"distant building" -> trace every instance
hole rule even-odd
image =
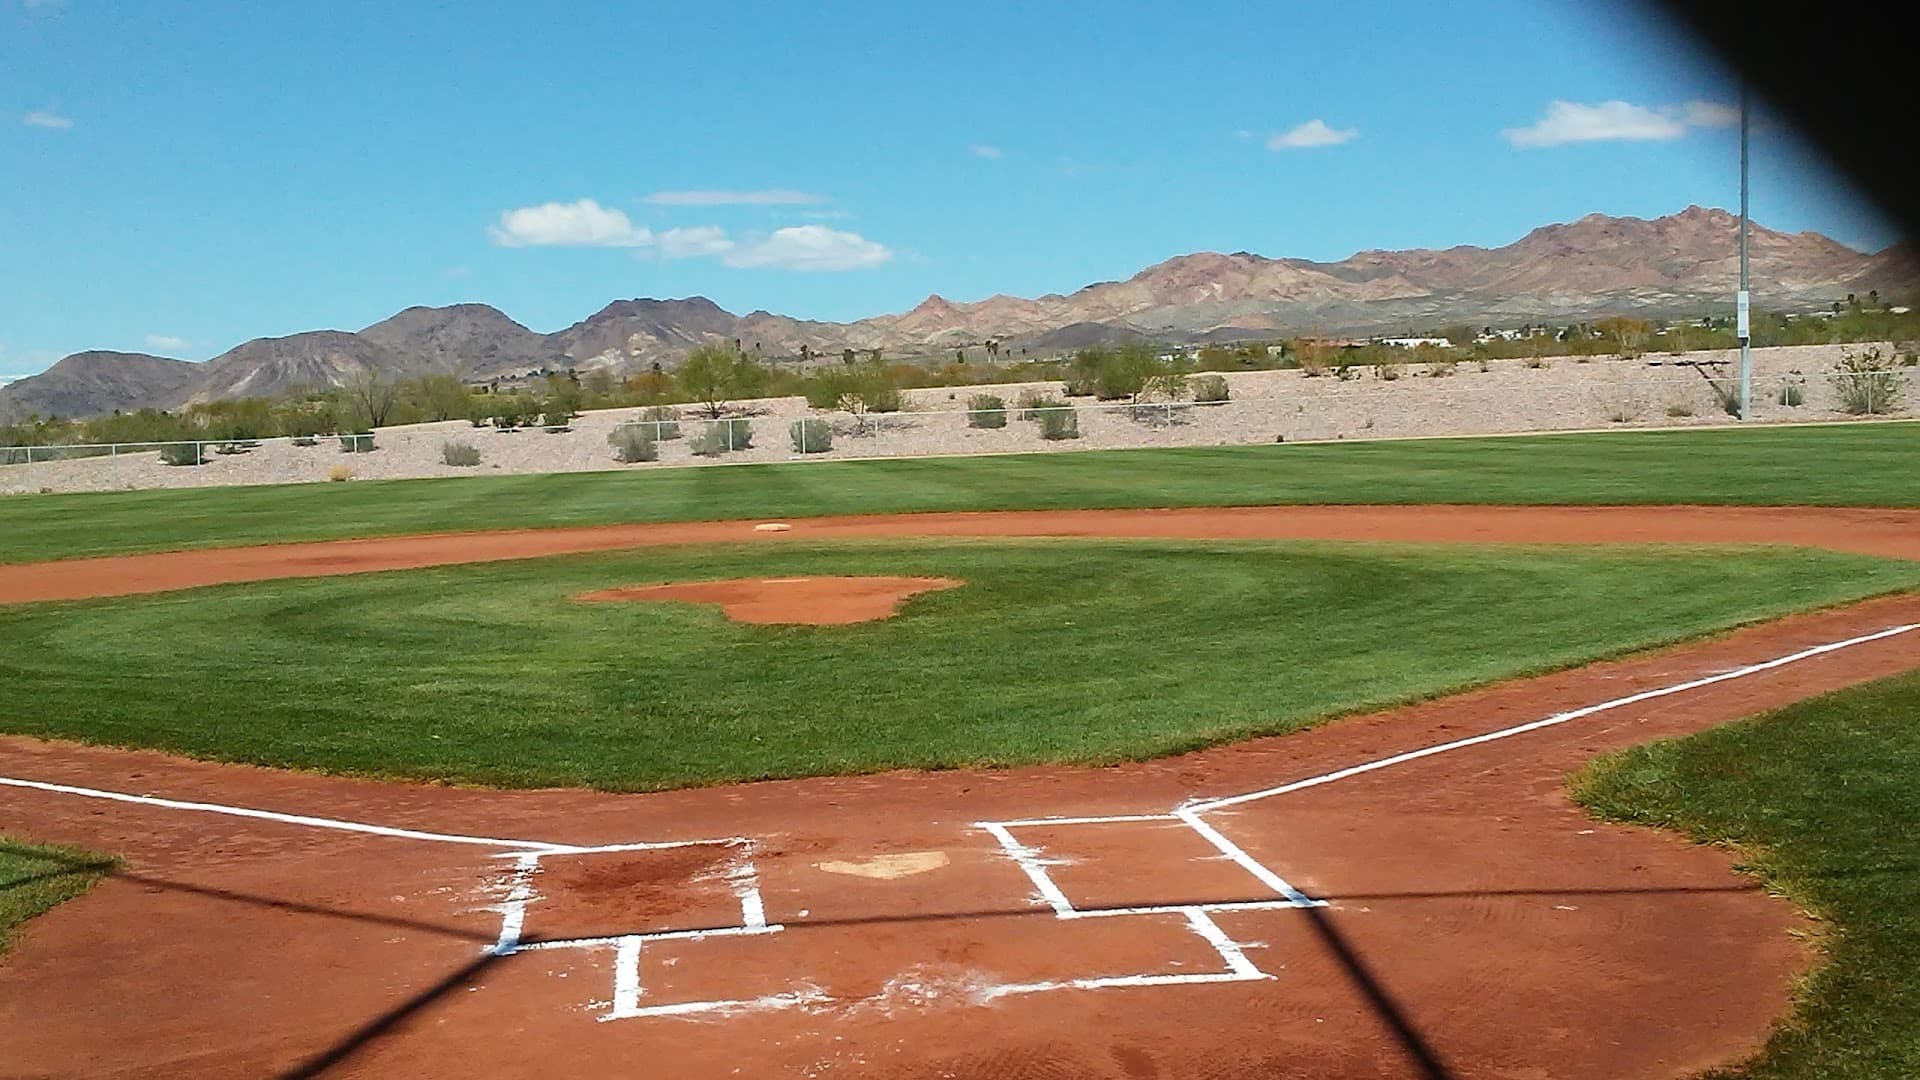
[[[1449,339],[1442,337],[1403,337],[1379,339],[1381,344],[1402,348],[1411,349],[1424,345],[1439,347],[1447,347],[1452,344]]]

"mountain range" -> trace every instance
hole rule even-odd
[[[398,376],[440,371],[480,382],[560,369],[671,367],[689,348],[709,340],[734,341],[768,359],[875,349],[899,358],[939,354],[994,339],[1006,350],[1057,351],[1099,342],[1145,339],[1170,343],[1291,335],[1399,332],[1465,321],[1473,324],[1571,321],[1608,313],[1686,315],[1729,304],[1738,277],[1737,219],[1726,211],[1696,207],[1653,220],[1593,214],[1573,222],[1542,226],[1509,246],[1361,252],[1338,262],[1204,252],[1171,258],[1127,278],[1031,299],[1002,295],[964,304],[933,295],[909,311],[842,323],[799,320],[759,310],[738,317],[705,298],[618,300],[559,332],[539,334],[484,303],[411,308],[356,332],[325,330],[250,341],[200,364],[134,353],[91,351],[68,356],[41,374],[0,387],[0,416],[77,416],[336,386],[366,369]],[[1920,289],[1920,255],[1906,242],[1869,256],[1812,232],[1789,234],[1755,226],[1749,235],[1755,305],[1788,310],[1821,307],[1849,293],[1903,296]]]

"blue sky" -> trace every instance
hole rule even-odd
[[[955,300],[1070,290],[1197,249],[1338,260],[1360,249],[1510,243],[1536,225],[1596,212],[1656,216],[1695,203],[1733,207],[1738,196],[1731,85],[1660,28],[1609,5],[1510,0],[1473,4],[1108,3],[1099,5],[709,4],[400,4],[110,3],[105,0],[0,0],[0,375],[31,373],[72,350],[115,347],[203,360],[251,337],[366,325],[411,304],[489,302],[540,332],[559,329],[618,297],[707,295],[728,308],[843,320],[908,308],[933,291]],[[1896,238],[1784,133],[1755,138],[1755,219],[1876,249]]]

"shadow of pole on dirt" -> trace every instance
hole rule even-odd
[[[1392,996],[1368,967],[1364,960],[1333,924],[1326,908],[1300,908],[1314,930],[1413,1061],[1421,1076],[1430,1080],[1448,1080],[1452,1075]]]
[[[330,907],[207,886],[194,885],[121,870],[110,873],[110,877],[159,890],[187,893],[212,899],[274,909],[280,911],[347,920],[421,932],[470,941],[481,945],[495,942],[495,934],[478,932],[417,919]]]
[[[115,861],[51,858],[60,868],[5,883],[8,887],[84,872],[98,872],[150,888],[184,892],[225,901],[419,931],[485,944],[493,942],[493,935],[404,917],[353,911],[163,879],[124,870]],[[1326,907],[1296,908],[1376,1013],[1426,1080],[1451,1080],[1453,1075],[1395,998],[1333,922]],[[504,956],[485,951],[406,1000],[376,1015],[281,1075],[281,1080],[300,1080],[320,1076],[472,979]],[[1418,901],[1497,897],[1555,897],[1696,894],[1751,892],[1764,887],[1756,883],[1732,885],[1603,887],[1595,888],[1495,889],[1354,894],[1334,898],[1336,902]],[[845,927],[1012,918],[1053,918],[1055,913],[1043,907],[962,911],[789,921],[786,929],[799,932]],[[1187,903],[1171,902],[1168,907],[1204,907],[1218,900],[1198,899]],[[1854,873],[1883,872],[1888,868],[1878,867]]]
[[[487,951],[406,1000],[374,1017],[318,1053],[288,1071],[279,1074],[280,1080],[306,1080],[319,1076],[347,1059],[369,1043],[395,1029],[409,1018],[425,1009],[456,988],[475,978],[486,968],[503,957]]]

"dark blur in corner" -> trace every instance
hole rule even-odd
[[[1914,28],[1920,17],[1912,3],[1872,4],[1765,5],[1707,0],[1658,0],[1652,6],[1745,80],[1756,104],[1763,102],[1821,152],[1896,224],[1909,244],[1920,238],[1920,185],[1909,146],[1917,130],[1912,108],[1920,98],[1920,43]]]

